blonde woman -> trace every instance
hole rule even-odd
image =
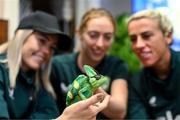
[[[108,104],[105,102],[97,108],[88,109],[88,107],[104,98],[102,94],[95,95],[90,100],[84,101],[66,109],[60,118],[58,112],[54,99],[57,98],[52,87],[49,80],[49,76],[51,65],[51,58],[55,49],[60,44],[64,44],[59,41],[60,39],[62,42],[62,38],[65,40],[70,38],[59,30],[57,18],[49,14],[39,11],[38,11],[26,17],[21,20],[14,37],[12,40],[2,46],[0,57],[0,118],[15,119],[50,119],[58,117],[58,119],[69,119],[73,117],[76,118],[80,117],[89,116],[86,112],[95,111],[94,114],[96,114]],[[76,111],[77,106],[81,106],[85,106],[81,110],[85,110],[84,114],[72,114],[76,112],[80,110],[78,109]],[[105,101],[109,101],[108,100],[107,96]]]
[[[131,39],[132,44],[132,48],[135,53],[138,57],[143,65],[144,66],[142,70],[133,76],[129,83],[129,95],[128,118],[131,119],[168,119],[166,120],[172,119],[176,120],[180,118],[180,76],[179,78],[180,70],[180,53],[173,50],[169,47],[173,40],[173,27],[171,22],[166,15],[162,14],[157,10],[143,10],[131,16],[128,23],[128,32]]]

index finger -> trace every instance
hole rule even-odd
[[[93,105],[103,100],[104,98],[104,94],[103,93],[100,93],[96,94],[85,100],[81,101],[80,100],[82,107],[81,105],[82,110],[84,108],[85,109],[92,105]]]

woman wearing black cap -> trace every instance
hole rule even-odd
[[[58,117],[58,114],[55,102],[54,101],[55,96],[54,91],[49,81],[49,77],[51,57],[53,54],[53,52],[59,42],[58,38],[70,39],[67,35],[63,34],[59,29],[57,19],[53,16],[43,12],[38,11],[26,17],[21,20],[19,25],[16,31],[14,38],[7,43],[7,46],[3,46],[4,48],[0,53],[0,114],[0,118],[17,119],[24,118],[22,119],[33,118],[43,118],[45,119]],[[95,114],[105,107],[106,107],[108,99],[109,98],[105,98],[104,102],[97,108],[89,108],[90,105],[95,103],[102,99],[102,94],[97,94],[88,100],[76,104],[67,108],[64,112],[59,118],[62,119],[66,118],[67,119],[71,117],[76,118],[81,118],[91,111],[95,113]],[[78,110],[84,110],[84,114],[73,114]],[[85,106],[77,109],[77,105]]]

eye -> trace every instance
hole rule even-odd
[[[106,33],[108,34],[104,34],[104,38],[106,41],[110,41],[113,37],[114,36],[110,33]]]
[[[145,39],[145,40],[150,38],[150,35],[142,35],[142,38]]]
[[[101,76],[100,74],[96,74],[98,75],[94,76],[96,79],[97,80],[98,80],[102,77]]]
[[[38,34],[36,34],[36,38],[38,41],[40,45],[44,45],[46,43],[47,39],[47,38],[42,35]]]
[[[135,36],[130,36],[130,39],[132,43],[135,43],[137,41],[137,37]]]
[[[144,40],[149,40],[153,35],[153,33],[147,32],[145,33],[144,33],[141,35]]]
[[[91,39],[98,39],[100,35],[99,34],[98,32],[97,32],[92,31],[88,32],[88,34]]]

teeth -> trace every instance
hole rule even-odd
[[[40,55],[36,55],[33,57],[39,61],[43,61],[43,57],[39,56]]]
[[[94,51],[95,54],[102,54],[102,51]]]
[[[99,54],[98,55],[102,53],[100,52],[95,52],[95,54]]]
[[[151,55],[151,53],[147,52],[149,53],[146,52],[144,52],[140,54],[141,58],[149,58]]]

